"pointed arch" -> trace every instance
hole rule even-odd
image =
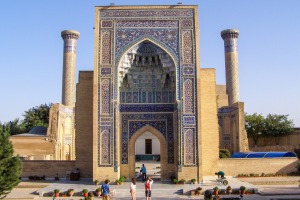
[[[179,81],[176,81],[180,79],[179,76],[179,59],[175,52],[168,46],[166,45],[161,41],[149,35],[145,35],[137,38],[128,44],[116,53],[116,57],[114,73],[114,81],[115,83],[119,83],[119,75],[120,63],[122,60],[123,56],[127,54],[130,50],[146,41],[148,41],[152,43],[163,50],[171,59],[174,64],[175,69],[176,85],[176,95],[178,99],[179,93]],[[119,92],[118,84],[114,84],[113,97],[116,101],[117,98],[118,100]]]
[[[157,137],[160,143],[160,148],[161,154],[160,152],[161,164],[161,177],[162,179],[166,179],[167,173],[167,168],[166,170],[167,162],[167,142],[162,133],[155,128],[149,125],[145,125],[145,126],[141,128],[132,135],[129,141],[129,167],[129,177],[134,177],[135,175],[135,144],[139,136],[146,132],[150,132]]]
[[[159,40],[149,35],[145,35],[137,38],[130,43],[124,47],[118,52],[116,52],[116,66],[119,66],[121,59],[126,52],[127,52],[134,47],[144,42],[144,41],[148,41],[154,44],[159,47],[169,55],[174,63],[176,68],[177,68],[179,61],[178,57],[172,49]]]

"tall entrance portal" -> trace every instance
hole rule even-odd
[[[167,161],[164,166],[170,168],[169,173],[175,175],[174,160],[174,138],[176,134],[176,129],[174,129],[174,119],[177,115],[175,96],[176,86],[176,75],[175,64],[170,55],[161,48],[152,42],[150,38],[146,38],[136,44],[124,53],[119,63],[118,70],[118,81],[119,99],[118,103],[120,108],[118,114],[121,124],[121,135],[120,140],[122,141],[121,148],[121,167],[121,174],[128,174],[123,169],[127,170],[129,164],[129,176],[133,177],[133,167],[136,160],[135,156],[129,153],[136,148],[133,144],[130,147],[130,142],[135,140],[132,137],[137,131],[145,127],[155,130],[156,135],[164,141],[165,146],[164,161]],[[167,174],[161,174],[164,179],[168,178]],[[147,144],[143,145],[149,146],[149,139]],[[149,147],[147,150],[150,151]]]
[[[148,131],[158,138],[160,147],[161,171],[161,179],[165,180],[172,176],[188,179],[195,178],[199,180],[202,176],[200,143],[201,139],[200,114],[200,95],[197,88],[200,82],[199,37],[197,6],[174,6],[120,6],[96,7],[95,34],[95,58],[93,104],[93,139],[95,143],[93,150],[93,179],[116,179],[120,176],[125,176],[129,179],[134,177],[136,156],[135,155],[135,145],[138,137]],[[210,126],[211,130],[216,131],[208,137],[217,136],[217,122],[214,127]],[[212,114],[216,114],[216,108],[212,107]],[[215,88],[214,76],[211,80]]]

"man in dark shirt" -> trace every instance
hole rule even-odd
[[[146,181],[146,176],[147,178],[146,172],[147,174],[146,168],[144,164],[142,164],[142,167],[140,171],[142,174],[142,181]]]
[[[220,172],[216,172],[215,175],[218,175],[218,178],[224,178],[225,173],[222,171],[218,171]]]

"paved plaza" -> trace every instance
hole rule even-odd
[[[252,188],[257,190],[257,194],[249,195],[245,195],[242,199],[253,200],[262,200],[264,199],[269,200],[274,199],[272,200],[295,199],[300,199],[300,189],[296,183],[299,177],[284,177],[276,178],[272,177],[268,178],[255,178],[239,179],[232,177],[227,177],[229,184],[232,188],[239,188],[242,184],[248,188]],[[6,199],[21,199],[25,200],[30,199],[45,200],[54,198],[50,196],[46,197],[42,197],[42,194],[50,194],[55,189],[60,189],[61,192],[66,191],[72,187],[79,196],[83,188],[93,192],[98,186],[93,185],[92,180],[71,181],[67,180],[52,181],[22,181],[17,188],[16,188],[8,195]],[[224,189],[227,187],[218,185],[214,176],[206,176],[201,184],[191,184],[177,185],[170,183],[163,183],[159,181],[154,181],[152,189],[152,200],[185,199],[204,199],[203,195],[199,196],[192,196],[183,194],[199,186],[201,186],[204,190],[211,189],[217,185],[220,189]],[[120,200],[130,199],[130,195],[129,190],[130,182],[126,182],[121,185],[112,185],[110,186],[112,193],[111,200],[122,199]],[[137,182],[137,199],[140,200],[145,199],[144,194],[143,182]],[[57,200],[61,199],[76,200],[83,199],[83,197],[77,196],[73,197],[62,197],[56,198]],[[239,198],[239,195],[220,195],[221,198],[227,198],[232,197]],[[255,185],[255,182],[263,183],[267,183],[270,185]],[[278,183],[283,184],[285,182],[292,185],[278,185]],[[95,200],[101,198],[94,197]],[[246,180],[249,182],[244,182]]]
[[[242,185],[249,189],[254,189],[257,194],[245,195],[242,199],[249,200],[269,200],[300,199],[300,189],[298,185],[298,181],[300,177],[268,177],[238,178],[227,176],[228,183],[233,189],[237,189]],[[79,181],[71,181],[65,178],[62,178],[58,181],[51,180],[41,181],[34,181],[24,180],[8,195],[6,199],[20,199],[24,200],[31,199],[41,200],[54,199],[51,195],[54,189],[60,189],[60,192],[65,192],[69,189],[74,189],[76,196],[72,197],[60,197],[55,199],[60,200],[76,200],[83,199],[80,192],[84,189],[88,189],[90,191],[95,191],[99,186],[94,185],[91,179],[82,179]],[[136,162],[136,176],[138,177],[140,168],[144,163],[146,167],[148,176],[154,179],[154,182],[152,186],[152,200],[185,199],[204,199],[203,195],[197,196],[191,196],[189,191],[201,186],[204,189],[201,191],[210,190],[216,186],[220,189],[225,189],[226,186],[217,184],[216,176],[205,176],[202,182],[198,184],[192,184],[188,183],[183,185],[177,185],[170,182],[160,182],[160,162],[150,161],[144,161],[142,162]],[[129,191],[130,186],[130,182],[126,182],[120,185],[110,185],[111,191],[112,191],[111,200],[122,200],[131,199]],[[141,179],[142,178],[137,178],[137,199],[140,200],[145,199],[144,190],[144,185]],[[220,195],[222,199],[239,198],[241,197],[238,195]],[[95,200],[102,198],[94,197]]]

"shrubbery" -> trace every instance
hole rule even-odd
[[[219,158],[230,158],[231,156],[231,154],[229,150],[225,149],[220,149],[219,154]]]

